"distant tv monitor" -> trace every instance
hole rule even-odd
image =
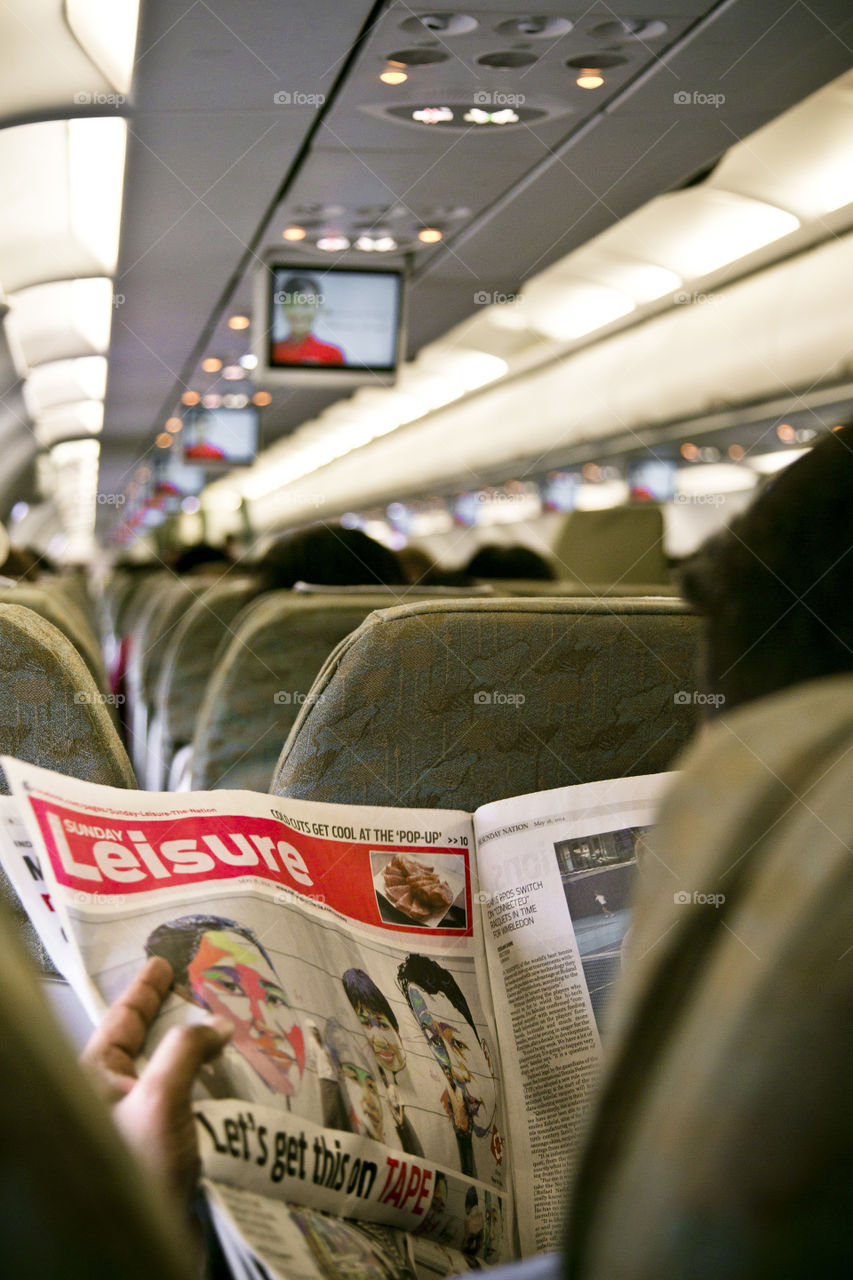
[[[672,501],[675,492],[677,465],[674,461],[666,459],[648,458],[629,462],[626,468],[626,478],[629,488],[629,496],[632,501],[652,501],[664,503]]]
[[[223,469],[252,463],[256,457],[258,445],[258,411],[253,406],[241,409],[195,409],[185,417],[182,435],[184,463],[210,470]]]
[[[394,382],[402,348],[403,316],[403,273],[399,270],[306,265],[276,258],[265,263],[256,276],[255,314],[264,321],[254,325],[254,352],[259,361],[256,376],[261,382],[349,386],[365,382],[388,384]]]

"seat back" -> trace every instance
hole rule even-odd
[[[389,592],[363,592],[302,594],[288,590],[267,593],[246,608],[233,627],[234,632],[206,688],[192,745],[191,784],[193,789],[245,788],[267,792],[282,744],[326,658],[343,637],[356,628],[372,610],[389,602]]]
[[[281,753],[271,789],[275,794],[350,803],[471,809],[487,801],[552,787],[665,770],[693,728],[697,621],[680,602],[670,600],[518,598],[418,603],[375,613],[335,651],[325,666]]]
[[[104,697],[76,650],[61,632],[30,609],[0,603],[0,752],[77,778],[129,789],[137,785],[129,760],[105,706]],[[5,877],[2,884],[30,949],[44,969],[53,969]],[[0,769],[0,792],[8,794],[8,783]]]
[[[148,789],[157,790],[166,786],[171,762],[176,752],[191,742],[206,686],[213,672],[218,651],[225,646],[234,633],[233,624],[237,616],[261,589],[258,580],[249,577],[230,576],[211,586],[188,608],[169,638],[164,654],[157,686],[150,736],[152,740],[147,778]]]
[[[663,544],[664,529],[661,509],[653,504],[638,504],[599,510],[576,510],[569,513],[555,543],[553,552],[561,576],[568,579],[576,579],[586,584],[615,585],[668,583],[670,579]]]
[[[102,692],[107,690],[106,673],[103,658],[96,635],[86,616],[76,602],[47,577],[37,583],[19,582],[0,591],[0,603],[6,603],[32,610],[62,632],[73,645],[83,659],[90,673]]]
[[[853,1274],[850,1208],[853,1184],[851,964],[853,960],[853,675],[813,680],[727,713],[690,750],[649,841],[652,854],[639,880],[629,959],[611,1005],[610,1053],[583,1161],[575,1180],[567,1273],[602,1280],[615,1276],[650,1277],[843,1276]]]

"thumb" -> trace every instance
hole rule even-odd
[[[150,1103],[169,1108],[188,1104],[192,1087],[200,1068],[217,1057],[231,1038],[233,1027],[226,1019],[216,1018],[211,1023],[171,1028],[154,1051],[133,1092],[133,1096],[141,1103],[144,1098]]]

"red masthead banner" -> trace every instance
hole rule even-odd
[[[389,929],[411,929],[413,925],[398,922],[383,895],[378,869],[397,853],[424,861],[459,887],[454,922],[414,921],[420,932],[471,936],[471,891],[467,849],[392,844],[375,839],[372,828],[332,828],[330,836],[309,835],[271,817],[242,814],[180,814],[173,811],[160,817],[113,815],[102,809],[95,813],[31,795],[29,800],[58,882],[69,889],[97,896],[99,902],[165,889],[233,880],[249,875],[337,910],[350,919]]]

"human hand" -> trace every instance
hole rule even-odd
[[[208,1025],[172,1027],[157,1047],[139,1077],[133,1063],[142,1048],[149,1029],[172,983],[171,965],[161,957],[151,957],[111,1007],[83,1050],[82,1061],[101,1094],[114,1108],[114,1120],[137,1155],[165,1185],[166,1192],[189,1200],[197,1176],[199,1163],[197,1138],[190,1097],[193,1084],[201,1066],[218,1056],[232,1034],[232,1025],[220,1017]]]

